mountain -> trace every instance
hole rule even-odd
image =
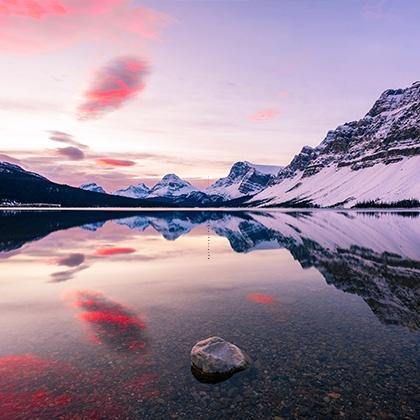
[[[185,196],[197,190],[196,188],[192,186],[189,182],[183,180],[174,174],[167,174],[156,184],[151,188],[148,197],[172,197]]]
[[[324,140],[316,147],[305,146],[287,166],[256,165],[247,161],[237,162],[233,165],[227,177],[221,178],[203,191],[174,174],[166,174],[152,189],[143,184],[134,185],[115,191],[113,195],[106,194],[103,188],[94,183],[85,184],[79,189],[52,183],[41,176],[24,170],[18,166],[8,163],[0,163],[0,204],[7,205],[30,204],[80,206],[209,207],[398,207],[420,207],[420,106],[420,82],[416,82],[406,89],[391,89],[384,92],[365,116],[359,120],[343,124],[328,132]]]
[[[246,161],[242,162],[236,162],[232,167],[228,176],[224,178],[219,179],[205,190],[206,194],[211,195],[219,196],[226,200],[234,199],[245,196],[253,195],[261,191],[268,186],[271,182],[275,180],[277,175],[283,168],[279,166],[263,165],[256,165]]]
[[[141,207],[164,206],[165,204],[158,201],[151,202],[146,200],[138,200],[85,190],[52,182],[46,178],[32,172],[27,171],[16,165],[5,162],[0,162],[0,205],[7,206],[46,206],[69,207]]]
[[[113,195],[125,196],[135,198],[142,198],[147,199],[153,202],[157,200],[169,206],[195,207],[210,206],[223,202],[223,198],[217,195],[209,195],[199,190],[186,181],[174,174],[169,174],[164,176],[161,180],[151,188],[148,187],[144,184],[139,184],[135,186],[129,186],[128,188],[115,191]]]
[[[128,197],[133,198],[145,198],[149,195],[150,191],[150,188],[143,183],[142,183],[135,185],[130,185],[128,188],[116,190],[113,194],[115,195]]]
[[[106,192],[102,187],[95,183],[85,183],[87,184],[83,184],[78,187],[84,190],[91,191],[99,193],[103,193],[106,194]]]
[[[344,124],[329,132],[320,145],[314,148],[305,146],[289,165],[280,171],[274,183],[253,197],[248,203],[266,206],[287,205],[291,206],[298,205],[329,207],[334,206],[351,207],[362,203],[377,204],[397,203],[403,200],[420,201],[420,183],[415,181],[419,179],[420,155],[420,81],[405,89],[386,90],[376,102],[372,108],[362,119]]]

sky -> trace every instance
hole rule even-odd
[[[420,78],[420,26],[418,22],[420,3],[416,0],[45,0],[0,0],[0,158],[41,174],[54,181],[77,186],[86,182],[96,182],[109,191],[141,182],[152,185],[165,174],[174,173],[200,187],[227,173],[234,162],[245,160],[261,164],[285,165],[306,145],[317,146],[329,131],[343,123],[361,118],[385,89],[409,86]]]

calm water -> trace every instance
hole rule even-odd
[[[420,216],[415,213],[338,213],[334,212],[290,213],[277,211],[269,213],[174,212],[148,213],[45,212],[2,213],[0,217],[0,419],[105,418],[188,418],[355,418],[419,418],[420,378]],[[196,341],[214,335],[220,336],[240,346],[253,360],[252,368],[216,385],[199,383],[191,374],[189,352]]]

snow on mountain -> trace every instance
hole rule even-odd
[[[80,185],[79,189],[80,188],[84,190],[101,193],[103,193],[105,194],[106,192],[102,187],[97,184],[93,182],[94,183],[88,183]]]
[[[135,185],[130,185],[128,188],[116,190],[113,194],[113,195],[117,195],[122,196],[133,198],[144,198],[148,196],[150,191],[150,188],[143,183],[142,183]]]
[[[225,199],[232,199],[248,195],[252,195],[263,190],[266,187],[275,179],[277,175],[283,168],[279,166],[263,165],[256,165],[246,161],[242,162],[236,162],[232,167],[228,176],[224,178],[219,179],[204,191],[209,195],[217,195],[222,197]]]
[[[0,173],[7,174],[22,174],[35,177],[44,180],[46,180],[46,178],[36,173],[24,170],[24,169],[17,165],[4,161],[0,161]]]
[[[150,189],[149,198],[154,197],[175,197],[189,194],[194,191],[198,190],[188,182],[180,178],[174,174],[167,174],[156,184]]]
[[[388,90],[383,93],[365,117],[360,120],[344,124],[329,132],[319,146],[314,149],[306,145],[288,166],[281,170],[276,180],[263,191],[255,195],[249,202],[264,205],[300,205],[339,206],[350,207],[358,203],[373,201],[385,203],[411,199],[420,200],[420,183],[416,182],[420,174],[420,81],[405,89]]]

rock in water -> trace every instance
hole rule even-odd
[[[197,379],[204,382],[216,382],[227,379],[236,372],[243,370],[249,367],[250,363],[250,358],[237,346],[219,337],[211,337],[197,343],[191,350],[192,372]]]

